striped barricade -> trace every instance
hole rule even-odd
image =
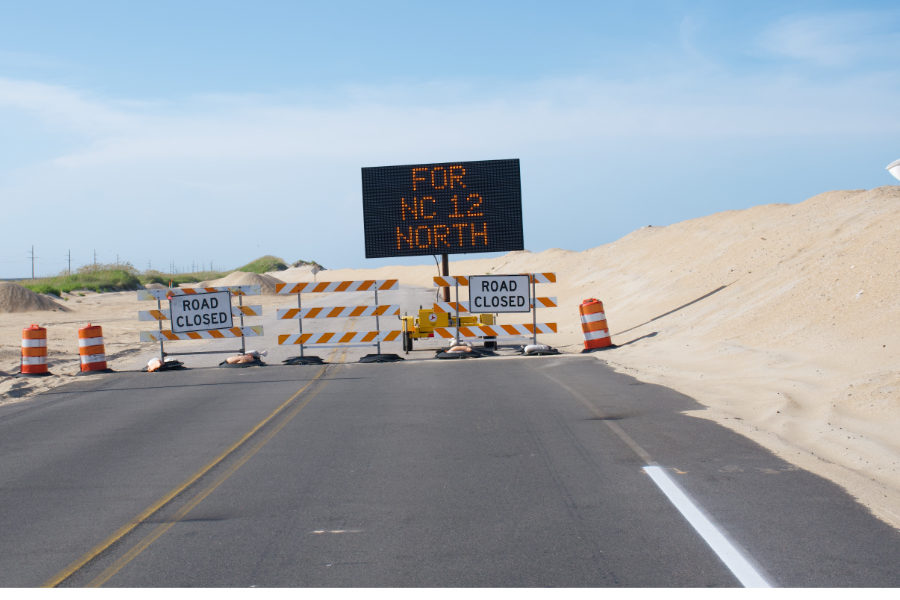
[[[469,277],[463,276],[435,276],[433,280],[433,287],[455,287],[457,296],[455,302],[437,302],[433,304],[433,312],[438,313],[456,313],[458,323],[460,313],[470,312],[471,304],[466,301],[459,301],[458,295],[459,287],[469,287]],[[531,293],[532,299],[530,309],[533,319],[532,325],[520,325],[492,326],[519,328],[513,335],[517,337],[528,334],[532,335],[533,343],[537,345],[537,333],[556,333],[556,324],[537,324],[537,308],[549,308],[558,306],[556,297],[537,297],[535,293]],[[555,272],[542,272],[538,273],[521,273],[517,275],[528,276],[533,291],[535,285],[539,283],[555,283],[557,280]],[[491,329],[491,327],[480,326],[464,328],[470,331],[474,330]],[[490,333],[480,334],[468,337],[494,337]],[[463,333],[463,327],[459,327],[460,337],[467,337]],[[454,339],[455,335],[443,335],[441,336]],[[528,328],[527,332],[521,328]],[[501,333],[501,337],[507,337]],[[443,328],[444,332],[449,331]]]
[[[400,305],[382,305],[380,306],[331,307],[317,307],[305,309],[277,309],[277,318],[281,320],[314,318],[334,318],[349,317],[382,316],[388,315],[397,316],[400,314]]]
[[[158,310],[139,311],[139,321],[163,321],[171,319],[171,313],[169,309],[162,309]],[[248,316],[262,316],[262,305],[251,305],[247,306],[231,306],[233,317]]]
[[[139,338],[141,342],[158,342],[160,346],[160,360],[165,361],[165,356],[185,354],[246,353],[246,345],[245,338],[263,336],[265,329],[261,326],[244,326],[244,317],[262,316],[262,305],[243,305],[243,296],[261,295],[261,285],[245,285],[184,288],[170,288],[139,290],[136,297],[141,301],[157,301],[157,310],[139,311],[138,317],[139,321],[156,321],[159,327],[158,331],[142,331]],[[171,301],[201,294],[217,293],[228,292],[232,298],[237,296],[238,304],[230,306],[232,319],[239,319],[239,325],[235,323],[233,327],[182,332],[163,330],[163,321],[172,321]],[[173,353],[165,351],[165,342],[201,340],[237,339],[241,339],[241,348],[233,350],[213,350],[198,352],[183,352]],[[170,300],[170,308],[162,309],[162,300]],[[191,303],[200,304],[199,299],[192,299]],[[223,316],[220,326],[228,323]],[[212,327],[216,327],[214,318],[211,322]],[[188,300],[179,300],[187,304]],[[210,320],[203,323],[210,324]]]
[[[249,285],[247,286],[224,286],[200,288],[175,288],[157,289],[137,290],[138,300],[145,301],[159,300],[159,301],[181,296],[188,296],[196,294],[230,291],[232,296],[261,295],[261,285]]]
[[[403,331],[390,331],[350,332],[335,332],[278,335],[279,345],[304,345],[327,344],[349,344],[356,343],[367,346],[372,345],[377,342],[396,341]]]
[[[434,287],[453,287],[457,285],[464,286],[469,286],[468,278],[463,276],[441,276],[439,277],[434,277]]]
[[[556,283],[557,279],[555,273],[551,272],[547,273],[524,273],[521,275],[528,275],[531,282],[540,284],[541,283]]]
[[[459,302],[439,302],[433,303],[433,311],[437,313],[453,313],[457,312],[464,313],[468,313],[470,305],[469,301],[461,301]],[[538,297],[537,300],[538,307],[549,308],[558,306],[556,297]],[[489,310],[475,312],[490,312]],[[534,303],[531,304],[533,309]]]
[[[382,291],[399,290],[399,281],[395,279],[393,280],[371,280],[357,281],[292,283],[276,284],[276,294],[322,293],[345,292]]]
[[[434,282],[433,287],[452,287],[457,285],[462,286],[468,286],[469,282],[468,277],[462,276],[436,276],[432,278]],[[522,273],[530,278],[530,282],[535,283],[556,283],[556,274],[552,272],[547,273]]]
[[[140,342],[166,341],[205,340],[237,338],[264,336],[264,326],[246,326],[226,329],[200,331],[177,333],[168,330],[156,331],[144,331],[140,332]]]
[[[298,360],[294,364],[313,364],[313,359],[321,361],[318,357],[304,357],[304,346],[309,345],[321,348],[327,345],[339,345],[376,346],[378,354],[381,357],[381,343],[396,340],[402,335],[402,331],[380,331],[379,316],[400,316],[400,305],[379,305],[378,292],[399,290],[399,281],[395,279],[381,280],[313,282],[276,284],[276,293],[280,295],[296,294],[298,303],[297,308],[277,310],[277,319],[282,320],[297,320],[299,333],[278,336],[278,345],[298,345],[301,355],[287,360]],[[345,332],[303,333],[303,319],[340,318],[354,318],[357,317],[375,317],[375,330],[366,332]],[[303,293],[338,293],[341,292],[374,292],[374,305],[321,307],[303,308],[301,299]]]
[[[498,338],[531,336],[537,333],[544,334],[557,333],[557,323],[538,323],[536,324],[527,324],[480,326],[459,326],[459,338]],[[456,338],[456,327],[451,328],[434,328],[435,335],[442,338],[449,339]]]

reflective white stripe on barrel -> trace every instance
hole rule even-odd
[[[47,347],[47,342],[46,337],[42,339],[22,339],[22,347]]]
[[[587,323],[601,321],[607,319],[604,312],[595,313],[586,315],[581,315],[581,319],[582,323]]]
[[[104,337],[96,337],[94,338],[79,339],[79,347],[84,347],[93,346],[104,345]]]
[[[34,357],[24,356],[21,359],[23,365],[47,365],[47,356],[38,357]]]
[[[80,356],[82,364],[95,363],[105,362],[106,360],[105,354],[97,354],[93,355],[84,355]]]
[[[610,337],[609,331],[602,331],[588,332],[584,332],[584,336],[586,340],[593,340],[606,338]]]

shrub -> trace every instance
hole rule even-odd
[[[249,272],[260,274],[271,271],[279,271],[286,270],[288,267],[284,260],[274,256],[266,255],[255,260],[237,269],[238,271]]]

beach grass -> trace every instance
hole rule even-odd
[[[255,260],[237,269],[239,271],[261,274],[273,271],[281,271],[286,270],[288,266],[283,259],[270,255],[266,255]]]

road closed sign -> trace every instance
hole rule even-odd
[[[530,288],[529,277],[525,275],[487,275],[485,276],[469,276],[469,285],[470,312],[498,313],[513,312],[531,312]]]
[[[174,297],[170,302],[172,325],[172,332],[177,333],[232,328],[231,292],[216,292]]]

